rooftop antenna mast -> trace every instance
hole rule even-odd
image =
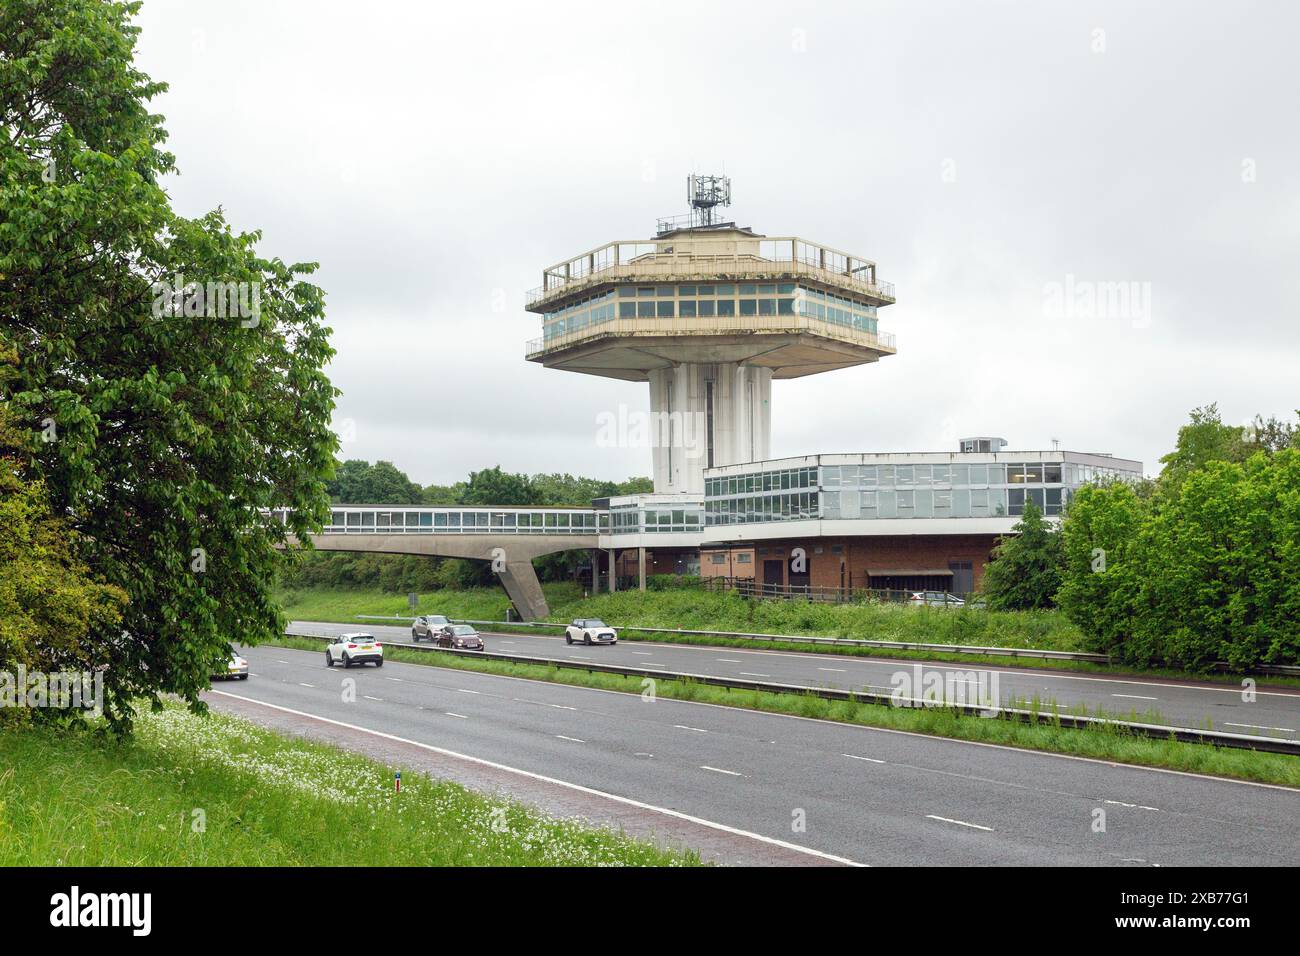
[[[729,177],[718,175],[704,175],[690,174],[688,178],[688,200],[694,225],[706,227],[715,225],[715,209],[720,206],[727,207],[731,204],[731,182]]]

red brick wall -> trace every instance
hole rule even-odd
[[[928,536],[879,536],[848,538],[788,539],[756,543],[750,565],[712,565],[707,548],[702,554],[701,569],[704,576],[760,577],[764,560],[781,559],[788,584],[788,563],[792,548],[803,547],[807,555],[811,587],[836,588],[841,586],[841,563],[845,566],[845,578],[850,587],[866,587],[869,572],[896,569],[947,569],[950,561],[971,561],[973,568],[975,590],[981,588],[985,568],[997,539],[996,535],[932,535]],[[840,547],[841,553],[834,553],[834,547]],[[749,548],[735,548],[733,553]]]

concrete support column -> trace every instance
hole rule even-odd
[[[646,549],[643,547],[638,547],[638,564],[639,590],[646,591]]]
[[[507,562],[504,568],[497,574],[520,617],[526,621],[536,620],[549,615],[549,608],[533,566],[530,560]]]
[[[600,569],[599,558],[599,549],[593,548],[590,553],[590,557],[592,573],[590,593],[594,596],[600,593],[599,580]]]
[[[617,589],[616,554],[616,549],[611,547],[608,552],[608,589],[610,593],[614,593]]]
[[[714,466],[764,460],[770,457],[770,409],[772,369],[736,363],[687,363],[668,368],[653,369],[649,373],[650,406],[656,428],[653,435],[652,462],[655,493],[704,493],[704,471],[711,461]]]

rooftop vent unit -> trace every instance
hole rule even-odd
[[[974,437],[959,439],[959,452],[964,453],[995,453],[1006,447],[1008,443],[1005,439],[998,437]]]

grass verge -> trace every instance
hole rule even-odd
[[[0,865],[228,866],[311,865],[540,865],[686,865],[700,862],[694,854],[672,852],[573,820],[555,820],[521,804],[474,793],[456,784],[389,766],[325,745],[289,738],[227,714],[196,716],[176,705],[139,717],[135,738],[117,743],[89,732],[27,726],[0,731]],[[402,770],[402,793],[394,793],[394,769]]]
[[[623,627],[659,627],[979,646],[1082,651],[1082,634],[1056,611],[1009,612],[886,605],[822,605],[804,601],[747,601],[734,594],[705,592],[697,589],[616,592],[583,599],[581,590],[564,583],[544,585],[553,622],[566,622],[576,617],[598,617]],[[422,594],[413,614],[404,596],[363,589],[301,589],[279,595],[287,617],[294,620],[363,624],[357,615],[400,616],[433,613],[459,619],[502,621],[509,603],[502,589],[483,588]],[[1116,664],[833,645],[818,645],[757,639],[623,632],[622,639],[670,643],[953,663],[963,663],[1103,675],[1120,675],[1217,682],[1240,687],[1241,676],[1207,674],[1167,668],[1136,669]],[[1257,677],[1258,686],[1300,687],[1300,677]],[[493,630],[533,634],[557,631],[503,626]]]
[[[1115,727],[1072,729],[1055,724],[1029,725],[1007,720],[960,716],[949,708],[898,708],[879,704],[827,700],[810,694],[772,693],[724,688],[687,681],[655,679],[654,690],[658,697],[716,704],[1021,748],[1295,787],[1300,787],[1300,758],[1290,756],[1139,737]],[[384,652],[388,660],[638,694],[645,690],[645,678],[583,671],[544,665],[520,664],[434,652],[416,651],[387,645]],[[309,639],[284,637],[271,644],[320,653],[324,644]]]

